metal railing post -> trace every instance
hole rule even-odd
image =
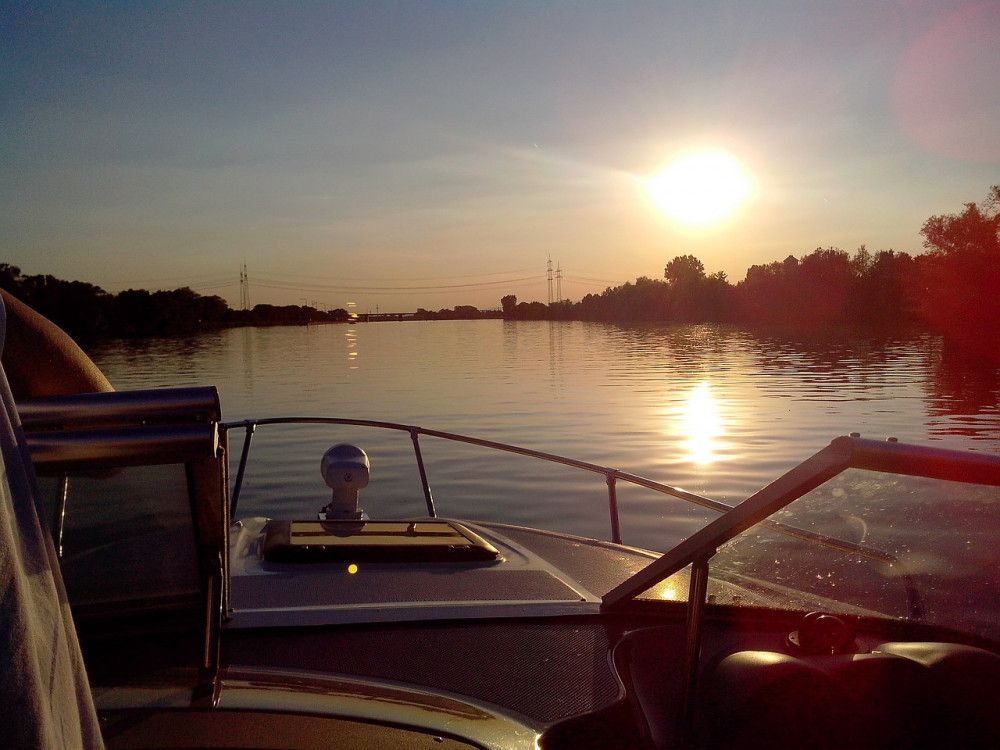
[[[250,422],[245,425],[245,436],[240,459],[232,497],[230,505],[230,519],[234,516],[241,490],[250,449],[256,426],[255,422]]]
[[[608,488],[608,498],[612,537],[612,542],[618,544],[622,543],[620,528],[620,524],[617,500],[616,485],[617,474],[615,470],[609,470],[606,474],[606,480]]]
[[[413,445],[418,468],[428,513],[429,517],[436,517],[436,512],[434,502],[429,484],[419,443],[419,428],[410,428],[409,432]]]
[[[693,746],[694,734],[694,710],[700,661],[700,657],[704,611],[706,604],[710,557],[715,554],[714,549],[711,554],[695,560],[691,566],[686,625],[686,635],[683,674],[683,689],[681,702],[680,727],[687,746]]]
[[[54,516],[53,535],[58,558],[62,560],[64,549],[63,545],[66,511],[69,493],[69,474],[63,474],[60,481],[58,498]]]

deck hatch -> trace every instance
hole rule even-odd
[[[499,552],[491,544],[460,524],[444,521],[270,521],[264,529],[263,549],[264,559],[270,562],[293,562],[297,563],[338,561],[429,562],[491,561],[499,558]]]

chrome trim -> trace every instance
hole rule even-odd
[[[25,432],[135,425],[153,423],[216,422],[221,419],[221,408],[216,387],[196,387],[153,389],[46,397],[17,402],[17,410]]]
[[[52,529],[57,556],[60,560],[63,558],[64,550],[64,536],[66,515],[66,511],[69,495],[69,474],[63,474],[60,480],[58,499],[54,513]]]
[[[218,710],[266,711],[327,716],[389,723],[462,738],[487,748],[536,748],[541,725],[524,717],[502,713],[496,708],[463,696],[418,686],[389,683],[367,678],[339,676],[296,670],[249,669],[237,666],[226,670],[223,676]]]
[[[133,465],[153,465],[214,458],[218,443],[216,423],[184,425],[157,425],[50,432],[35,432],[27,434],[27,441],[33,463],[40,470],[50,473],[57,471],[61,473],[75,469],[115,468]]]
[[[1000,486],[1000,456],[991,454],[958,451],[901,443],[894,440],[880,441],[850,437],[838,437],[830,445],[841,444],[850,450],[849,466],[853,468],[968,483]]]
[[[385,724],[444,737],[453,737],[489,750],[536,750],[542,725],[535,721],[464,696],[428,688],[359,677],[335,675],[295,669],[273,669],[235,666],[224,670],[209,701],[192,694],[190,685],[181,678],[176,682],[156,685],[135,685],[93,688],[96,707],[101,715],[128,713],[139,723],[158,714],[166,714],[180,721],[242,715],[252,722],[253,715],[301,723],[303,716]],[[241,746],[240,738],[234,736],[232,746]]]
[[[566,600],[430,602],[385,603],[239,609],[231,610],[222,631],[238,629],[306,627],[332,625],[357,625],[361,624],[499,619],[543,618],[565,616],[600,615],[600,601],[596,599],[588,601],[574,601]]]
[[[603,476],[609,487],[609,506],[611,514],[612,537],[616,536],[614,529],[619,526],[617,504],[612,497],[614,492],[614,480],[621,480],[721,513],[731,510],[732,506],[672,486],[659,483],[620,470],[533,449],[443,431],[427,429],[417,426],[391,422],[327,417],[293,416],[246,420],[222,423],[219,428],[225,433],[232,429],[243,429],[250,432],[261,426],[280,424],[323,424],[366,427],[399,431],[409,433],[418,452],[418,467],[423,465],[416,437],[420,435],[458,442],[529,457],[576,468]],[[238,501],[246,464],[241,458],[230,508],[235,508]],[[421,474],[430,515],[435,515],[426,474],[423,470]]]

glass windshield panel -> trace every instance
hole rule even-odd
[[[735,606],[782,607],[780,601],[760,588],[754,589],[720,577],[710,577],[707,586],[706,596],[708,604],[727,604]],[[641,600],[686,602],[689,601],[691,569],[690,565],[672,574],[635,597]]]
[[[1000,572],[997,568],[995,521],[1000,505],[1000,488],[853,469],[848,469],[770,517],[770,521],[841,540],[857,549],[842,549],[760,523],[724,545],[710,563],[712,576],[769,596],[777,606],[795,609],[916,618],[929,623],[1000,639]]]
[[[673,574],[641,593],[635,598],[643,600],[687,602],[689,597],[691,566],[689,565]]]
[[[71,605],[92,607],[130,602],[173,607],[195,601],[199,588],[199,582],[192,516],[184,465],[164,465],[125,468],[91,475],[69,477],[63,544],[62,570]],[[47,478],[41,483],[46,505],[55,512],[62,483],[57,478]]]

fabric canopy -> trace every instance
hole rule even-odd
[[[103,742],[51,535],[41,525],[36,508],[37,488],[30,459],[6,376],[0,367],[0,526],[0,703],[0,748],[103,748]],[[2,352],[6,329],[6,314],[0,300],[0,348]]]

